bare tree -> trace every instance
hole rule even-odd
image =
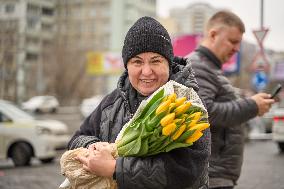
[[[85,59],[84,52],[75,49],[70,47],[66,42],[66,36],[57,36],[59,37],[54,44],[50,52],[51,56],[46,56],[50,58],[42,58],[46,61],[49,61],[49,64],[45,63],[43,64],[48,66],[49,68],[44,69],[48,72],[45,75],[49,76],[49,80],[47,90],[55,94],[59,98],[61,103],[66,104],[78,104],[80,100],[84,97],[89,96],[92,90],[89,86],[91,85],[91,79],[87,77],[85,69]]]
[[[16,71],[17,67],[16,65],[17,43],[18,43],[17,22],[14,20],[1,20],[0,23],[1,27],[0,28],[0,76],[0,98],[15,101],[16,99]]]

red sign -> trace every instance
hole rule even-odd
[[[177,56],[185,56],[189,54],[191,52],[198,46],[202,36],[200,35],[184,35],[180,36],[173,38],[173,47],[174,55]]]
[[[237,53],[235,53],[226,63],[222,64],[222,68],[223,72],[227,74],[234,73],[238,72],[240,67],[239,63],[240,65],[239,54]]]
[[[269,71],[270,68],[269,63],[264,53],[260,51],[254,56],[253,61],[251,67],[251,71],[267,71],[265,72]]]
[[[253,30],[253,34],[254,34],[257,40],[260,47],[262,47],[263,41],[266,36],[268,31],[269,31],[269,29],[263,28],[259,30]]]
[[[263,46],[263,41],[266,36],[269,29],[265,28],[261,28],[260,30],[253,30],[253,34],[254,34],[257,40],[258,44],[260,48],[260,49],[256,54],[254,57],[251,67],[250,66],[251,71],[264,71],[268,72],[269,70],[269,63],[265,55],[264,49]]]

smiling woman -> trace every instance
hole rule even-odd
[[[208,129],[204,130],[204,135],[190,147],[186,147],[142,158],[131,156],[127,157],[121,156],[116,159],[103,147],[98,147],[98,142],[107,142],[108,146],[114,142],[125,124],[129,122],[139,110],[139,106],[145,98],[150,99],[151,95],[170,80],[174,80],[176,82],[194,90],[198,90],[198,86],[194,77],[190,62],[180,58],[174,57],[171,39],[166,29],[156,20],[150,17],[142,17],[135,22],[126,35],[122,52],[123,63],[126,70],[121,76],[116,89],[105,97],[93,112],[86,119],[69,143],[69,149],[84,147],[89,149],[89,153],[97,154],[86,157],[79,154],[77,158],[83,165],[84,169],[100,177],[114,177],[118,188],[129,189],[142,189],[146,188],[150,189],[175,188],[183,189],[188,188],[207,188],[208,182],[208,172],[207,168],[210,149],[210,134]],[[130,132],[127,136],[131,138],[135,132]]]

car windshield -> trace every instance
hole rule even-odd
[[[27,102],[32,104],[36,104],[41,103],[44,99],[44,97],[38,96],[34,97],[33,97],[29,100]]]
[[[2,103],[1,101],[0,106],[1,104],[0,109],[4,109],[2,111],[7,113],[8,116],[14,119],[27,119],[29,120],[34,119],[33,116],[32,116],[29,114],[20,109],[16,106],[10,103]]]

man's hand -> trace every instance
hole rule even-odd
[[[112,155],[109,148],[107,144],[95,144],[97,143],[90,145],[88,149],[89,151],[89,156],[87,157],[82,156],[78,155],[76,159],[82,163],[83,164],[83,168],[88,171],[93,173],[98,176],[111,177],[112,177],[115,170],[116,161]]]
[[[270,99],[271,95],[266,93],[259,93],[255,95],[250,98],[253,99],[256,103],[258,107],[258,116],[261,116],[267,112],[268,112],[271,107],[272,104],[276,102],[275,101],[274,99]]]

